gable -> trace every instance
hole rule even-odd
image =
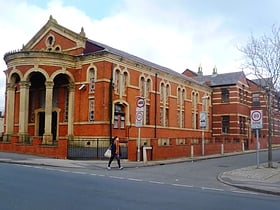
[[[26,46],[23,47],[23,50],[28,51],[40,51],[59,52],[72,55],[78,55],[83,53],[85,48],[86,43],[86,39],[83,28],[79,34],[72,31],[64,27],[57,24],[56,20],[50,17],[49,21],[45,24],[37,34],[28,42]]]

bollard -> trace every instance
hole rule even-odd
[[[224,144],[221,144],[221,153],[223,156],[224,152]]]
[[[242,142],[242,152],[246,151],[245,150],[245,144],[243,140]]]
[[[150,149],[151,151],[152,147],[150,147],[144,146],[143,149],[143,162],[146,163],[147,163],[147,151],[146,150]]]
[[[192,144],[191,146],[191,158],[195,157],[194,156],[194,148]]]

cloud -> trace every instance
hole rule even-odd
[[[226,27],[226,17],[213,15],[206,17],[195,14],[185,1],[173,0],[175,1],[155,0],[151,1],[129,0],[125,0],[116,6],[114,5],[115,12],[111,11],[109,16],[97,19],[82,11],[73,6],[67,6],[61,1],[53,0],[44,5],[39,5],[29,4],[24,1],[10,0],[12,1],[0,1],[0,7],[2,11],[0,22],[0,27],[5,29],[1,34],[0,45],[1,43],[0,54],[2,55],[9,51],[20,48],[29,41],[48,20],[51,15],[62,25],[76,32],[80,32],[82,26],[84,27],[87,37],[127,52],[156,63],[160,65],[168,67],[178,72],[182,72],[187,68],[197,71],[198,66],[201,64],[205,74],[211,74],[215,64],[218,68],[218,73],[227,72],[236,70],[237,62],[232,60],[237,54],[234,42],[236,38],[234,33]],[[0,111],[2,107],[4,95],[5,76],[2,72],[0,75]],[[3,70],[7,67],[1,58],[0,67]],[[13,13],[9,13],[12,9]]]

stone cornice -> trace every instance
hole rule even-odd
[[[4,59],[9,69],[9,67],[11,67],[21,65],[47,65],[58,66],[71,67],[75,67],[76,65],[77,57],[66,54],[53,52],[33,51],[21,51],[17,52],[5,53]]]

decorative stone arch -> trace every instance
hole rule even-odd
[[[144,96],[145,94],[145,78],[144,74],[141,74],[139,77],[139,83],[138,81],[139,87],[139,94],[140,96]]]
[[[50,81],[54,81],[54,79],[57,75],[62,74],[66,74],[70,80],[69,79],[69,83],[71,83],[75,82],[73,75],[68,71],[61,69],[62,70],[58,70],[53,73],[50,77],[50,79],[49,77]]]
[[[35,67],[30,69],[24,74],[23,81],[29,81],[30,75],[31,73],[38,72],[45,76],[46,81],[49,80],[49,76],[47,72],[43,69]]]
[[[23,77],[22,73],[18,70],[14,68],[8,76],[8,82],[6,85],[6,126],[5,137],[3,137],[7,140],[9,140],[9,136],[14,134],[15,113],[16,94],[16,90],[18,90],[21,83]]]
[[[147,76],[146,79],[146,81],[150,81],[150,91],[152,91],[153,87],[152,89],[153,85],[153,81],[151,77],[152,76]]]
[[[51,90],[53,91],[53,100],[58,100],[58,94],[55,94],[64,91],[65,94],[63,100],[65,100],[64,103],[63,112],[60,112],[62,107],[58,109],[60,111],[56,113],[59,114],[59,112],[63,114],[63,122],[67,122],[68,127],[68,131],[67,133],[69,137],[74,135],[73,134],[73,126],[74,118],[73,120],[74,112],[74,102],[75,86],[74,79],[73,75],[69,72],[64,70],[60,70],[55,72],[51,75],[50,80],[53,84],[55,89]],[[61,79],[67,79],[61,82],[56,81],[56,77],[58,77]],[[57,123],[59,123],[59,120],[57,120]],[[65,90],[66,86],[68,88]],[[52,128],[53,130],[53,126],[52,124]],[[57,129],[59,128],[57,125]]]
[[[118,94],[120,91],[120,80],[119,82],[121,73],[121,68],[119,66],[115,66],[117,67],[114,67],[113,72],[113,77],[114,89]]]
[[[118,104],[120,104],[124,106],[125,108],[125,118],[126,126],[129,126],[131,122],[130,121],[130,107],[128,103],[126,101],[122,100],[115,100],[114,102],[113,100],[113,105],[112,109],[113,113],[114,113],[115,109],[115,105]],[[114,114],[113,115],[112,117],[113,117],[112,121],[114,121]]]
[[[167,88],[165,89],[169,91],[166,93],[166,96],[167,98],[171,96],[172,94],[171,93],[172,89],[171,91],[171,86],[169,82],[166,82],[165,87]]]
[[[23,78],[23,75],[21,71],[15,68],[9,73],[7,80],[8,80],[8,83],[13,83],[12,79],[13,75],[17,74],[19,77],[21,82]]]
[[[88,84],[88,92],[91,94],[95,92],[95,86],[97,75],[97,67],[93,64],[91,64],[88,68],[86,74],[86,81],[81,85],[85,85]]]
[[[124,76],[126,74],[127,75],[126,82],[127,82],[127,86],[129,86],[130,79],[130,75],[129,71],[125,68],[122,72]]]
[[[96,79],[97,71],[97,67],[93,64],[89,64],[91,65],[87,68],[86,77],[86,83],[90,83],[90,73],[91,69],[95,69],[94,70],[95,75],[94,75]]]

